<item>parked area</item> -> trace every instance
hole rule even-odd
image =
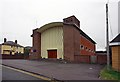
[[[2,64],[9,66],[11,66],[17,68],[26,70],[32,72],[43,75],[48,77],[53,78],[60,80],[100,80],[99,77],[100,70],[104,67],[103,65],[95,64],[76,64],[64,62],[58,61],[55,62],[54,60],[54,62],[49,60],[50,61],[46,60],[21,60],[23,59],[17,60],[9,60],[5,59],[7,60],[2,60]]]

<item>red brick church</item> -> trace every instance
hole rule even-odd
[[[33,40],[33,44],[32,49],[33,51],[30,56],[30,59],[37,59],[44,58],[49,59],[63,59],[67,61],[74,62],[83,62],[90,63],[91,61],[91,56],[94,56],[95,54],[95,49],[96,49],[95,45],[96,43],[84,32],[80,29],[80,22],[74,15],[63,19],[63,22],[55,22],[49,23],[44,25],[39,28],[37,28],[33,30],[33,34],[31,35]]]

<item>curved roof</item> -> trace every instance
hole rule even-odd
[[[74,24],[70,24],[62,22],[54,22],[46,24],[41,27],[37,29],[36,30],[41,33],[42,32],[50,28],[55,27],[63,27],[63,24],[72,25],[76,27],[80,32],[80,34],[86,38],[93,43],[96,44],[96,42],[94,41],[85,33]]]
[[[43,31],[50,28],[55,27],[62,27],[63,26],[63,22],[54,22],[46,24],[39,28],[38,29],[37,31],[41,33]]]

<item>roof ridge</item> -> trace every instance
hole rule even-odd
[[[1,44],[4,45],[9,45],[13,46],[24,47],[19,44],[17,44],[13,41],[8,41]]]

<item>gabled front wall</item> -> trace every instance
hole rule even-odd
[[[45,30],[42,32],[41,33],[41,57],[44,58],[48,58],[48,54],[47,50],[50,50],[57,49],[57,59],[62,58],[63,60],[63,27],[51,27],[53,28],[49,28]]]

